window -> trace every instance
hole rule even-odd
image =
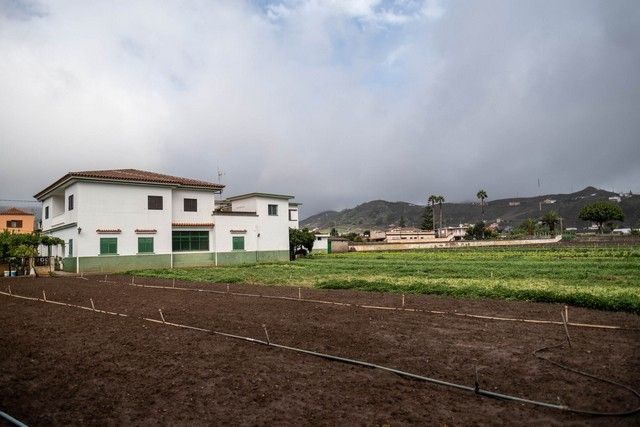
[[[172,247],[174,252],[187,251],[209,251],[209,231],[172,231]]]
[[[148,196],[148,210],[162,210],[163,208],[163,197],[161,196]]]
[[[154,251],[154,241],[153,237],[139,237],[138,240],[138,253],[153,253]]]
[[[277,205],[269,204],[268,207],[268,215],[273,216],[277,216],[278,214],[278,207]]]
[[[6,222],[6,227],[9,228],[22,228],[23,222],[22,220],[11,220]]]
[[[110,255],[117,254],[117,238],[100,238],[100,255]]]
[[[74,195],[69,195],[68,198],[68,210],[70,211],[74,209]]]
[[[191,199],[185,198],[184,201],[184,211],[187,212],[197,212],[197,199]]]
[[[289,209],[289,221],[297,221],[298,219],[298,213],[297,209]]]
[[[45,215],[44,213],[45,219],[47,219],[49,218],[49,206],[46,206],[45,209]]]
[[[317,237],[317,241],[321,241],[323,239],[321,237]]]
[[[68,248],[68,256],[71,257],[73,256],[73,239],[69,239]]]
[[[243,250],[245,249],[244,240],[244,236],[233,236],[232,238],[233,250]]]

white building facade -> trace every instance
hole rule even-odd
[[[209,266],[268,261],[285,261],[289,259],[288,229],[290,225],[289,210],[290,196],[260,193],[255,193],[229,198],[231,209],[216,211],[216,196],[221,194],[224,186],[208,182],[130,169],[102,171],[71,172],[34,196],[43,203],[42,232],[65,240],[63,270],[71,272],[110,272],[149,268],[167,268],[193,266]]]

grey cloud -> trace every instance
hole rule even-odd
[[[495,2],[424,3],[437,12],[427,17],[415,3],[402,22],[385,23],[384,11],[403,12],[384,3],[369,9],[342,9],[319,2],[278,2],[279,10],[239,2],[189,3],[188,7],[144,3],[104,7],[84,3],[43,5],[48,15],[29,21],[0,16],[0,82],[1,174],[1,197],[26,197],[68,170],[119,167],[137,167],[215,180],[218,166],[224,170],[228,193],[263,191],[292,193],[304,204],[304,215],[379,198],[420,202],[430,193],[441,193],[451,200],[470,200],[481,186],[494,198],[537,193],[537,178],[542,178],[544,192],[564,192],[590,185],[640,192],[640,73],[640,17],[635,2]],[[26,146],[32,149],[27,169],[22,162]],[[280,10],[276,20],[267,11]]]

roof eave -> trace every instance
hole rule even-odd
[[[225,186],[221,184],[217,184],[215,187],[211,186],[207,186],[187,185],[175,183],[167,183],[139,180],[132,180],[120,179],[87,177],[68,174],[33,196],[35,198],[40,201],[44,200],[45,196],[67,183],[71,181],[97,182],[106,183],[124,184],[147,185],[174,188],[196,189],[203,191],[209,191],[214,193],[221,194]]]

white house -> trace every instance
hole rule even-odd
[[[132,169],[70,172],[34,196],[43,203],[42,232],[65,240],[64,270],[72,272],[108,272],[144,268],[166,268],[190,266],[208,266],[289,259],[288,229],[291,223],[289,213],[291,196],[261,193],[253,193],[226,199],[225,210],[216,205],[216,195],[221,195],[224,185]]]
[[[316,233],[315,235],[315,239],[313,247],[313,252],[328,252],[330,234],[322,234]]]

